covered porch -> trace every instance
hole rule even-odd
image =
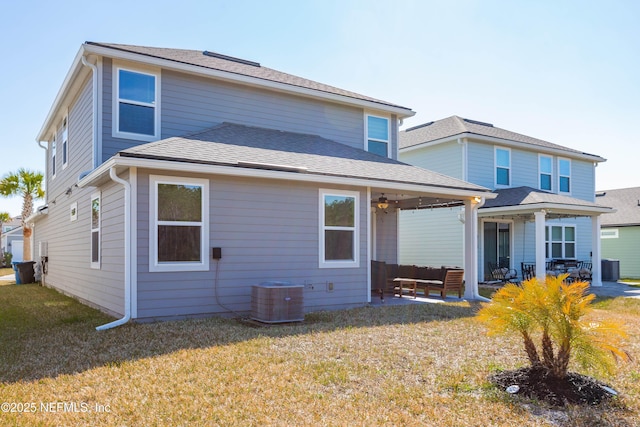
[[[464,252],[462,265],[450,266],[463,269],[465,285],[463,299],[483,299],[478,292],[478,223],[478,208],[484,204],[487,199],[496,198],[496,194],[489,192],[468,191],[461,189],[452,189],[434,188],[432,192],[418,191],[399,191],[391,189],[377,188],[371,188],[370,193],[369,231],[370,248],[369,265],[372,261],[380,261],[392,264],[398,264],[399,240],[398,231],[399,217],[400,211],[446,209],[464,207]],[[371,270],[369,276],[369,284],[372,276]]]
[[[493,263],[504,266],[507,261],[510,268],[517,271],[520,278],[526,275],[520,266],[524,264],[531,266],[536,277],[544,278],[547,273],[547,263],[555,261],[566,260],[577,263],[591,262],[592,286],[602,286],[600,238],[600,215],[615,211],[611,208],[602,206],[595,203],[567,196],[550,193],[528,187],[517,187],[508,189],[496,190],[497,197],[486,202],[478,211],[480,238],[480,248],[478,260],[480,278],[485,277],[486,269]]]

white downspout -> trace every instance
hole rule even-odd
[[[94,64],[90,63],[86,58],[87,57],[83,55],[81,58],[82,64],[92,69],[92,74],[93,105],[92,123],[93,133],[93,168],[97,167],[99,163],[98,158],[97,147],[99,134],[98,123],[98,101],[99,103],[98,95],[98,67]]]
[[[131,191],[131,186],[129,182],[118,177],[116,173],[115,167],[110,167],[110,178],[115,182],[123,185],[125,193],[124,196],[124,289],[124,317],[110,323],[96,327],[96,330],[105,330],[125,324],[131,319],[131,259],[130,255],[131,239],[131,231],[130,227],[131,221],[130,203]]]

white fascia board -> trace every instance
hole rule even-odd
[[[272,179],[303,182],[309,182],[326,185],[344,185],[366,187],[389,191],[401,191],[409,193],[420,193],[426,195],[443,196],[464,199],[471,199],[476,197],[490,199],[496,198],[498,194],[488,191],[459,189],[436,186],[408,183],[336,176],[308,173],[301,173],[245,168],[245,167],[199,164],[158,160],[120,157],[114,157],[109,160],[78,181],[78,186],[82,188],[94,185],[106,174],[108,174],[111,167],[121,167],[125,168],[134,167],[156,170],[242,177],[265,179]]]
[[[599,156],[586,153],[581,153],[541,146],[529,143],[471,133],[466,132],[435,140],[414,145],[409,147],[401,148],[399,152],[407,152],[448,142],[464,138],[476,140],[493,144],[499,144],[508,147],[520,148],[529,151],[533,151],[544,154],[551,154],[576,159],[585,160],[593,162],[606,162],[606,159]]]
[[[552,203],[540,203],[536,204],[530,204],[514,206],[509,206],[489,208],[482,208],[478,210],[479,216],[484,217],[498,214],[502,215],[522,213],[530,213],[544,210],[550,213],[559,213],[566,214],[579,213],[588,216],[596,215],[615,212],[612,208],[591,206],[585,206],[564,204]]]
[[[273,81],[194,65],[182,63],[166,59],[158,58],[136,53],[118,50],[101,46],[89,45],[83,45],[86,52],[109,57],[154,65],[166,69],[171,69],[193,74],[202,75],[236,83],[260,87],[283,92],[291,93],[302,96],[322,99],[343,104],[353,105],[370,110],[375,110],[398,115],[399,119],[411,117],[417,114],[410,109],[388,105],[383,103],[358,99],[343,95],[336,94]]]

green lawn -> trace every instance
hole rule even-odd
[[[337,426],[412,425],[445,426],[564,425],[635,426],[640,418],[640,329],[631,327],[627,349],[636,361],[621,365],[615,377],[602,379],[618,389],[622,396],[613,406],[590,408],[573,408],[550,412],[512,399],[489,385],[486,378],[490,372],[522,366],[526,361],[519,339],[487,337],[484,328],[472,319],[479,305],[463,303],[392,306],[308,314],[304,323],[292,325],[260,326],[236,320],[215,318],[148,324],[132,324],[99,333],[94,328],[113,319],[54,291],[35,285],[0,285],[0,399],[27,413],[5,412],[0,415],[0,425],[48,426],[83,425],[140,425]],[[640,320],[640,300],[611,299],[594,311],[594,318],[614,318],[637,326]]]

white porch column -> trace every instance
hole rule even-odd
[[[478,208],[484,204],[484,199],[480,200],[464,200],[464,216],[465,220],[464,227],[464,270],[465,286],[464,299],[475,299],[486,300],[486,298],[480,296],[478,292]]]
[[[540,280],[544,280],[546,276],[546,268],[545,245],[545,225],[546,211],[542,210],[538,212],[534,212],[535,220],[535,253],[536,273],[536,277]]]
[[[601,220],[600,215],[591,217],[592,225],[592,277],[591,286],[602,286],[601,263]]]

